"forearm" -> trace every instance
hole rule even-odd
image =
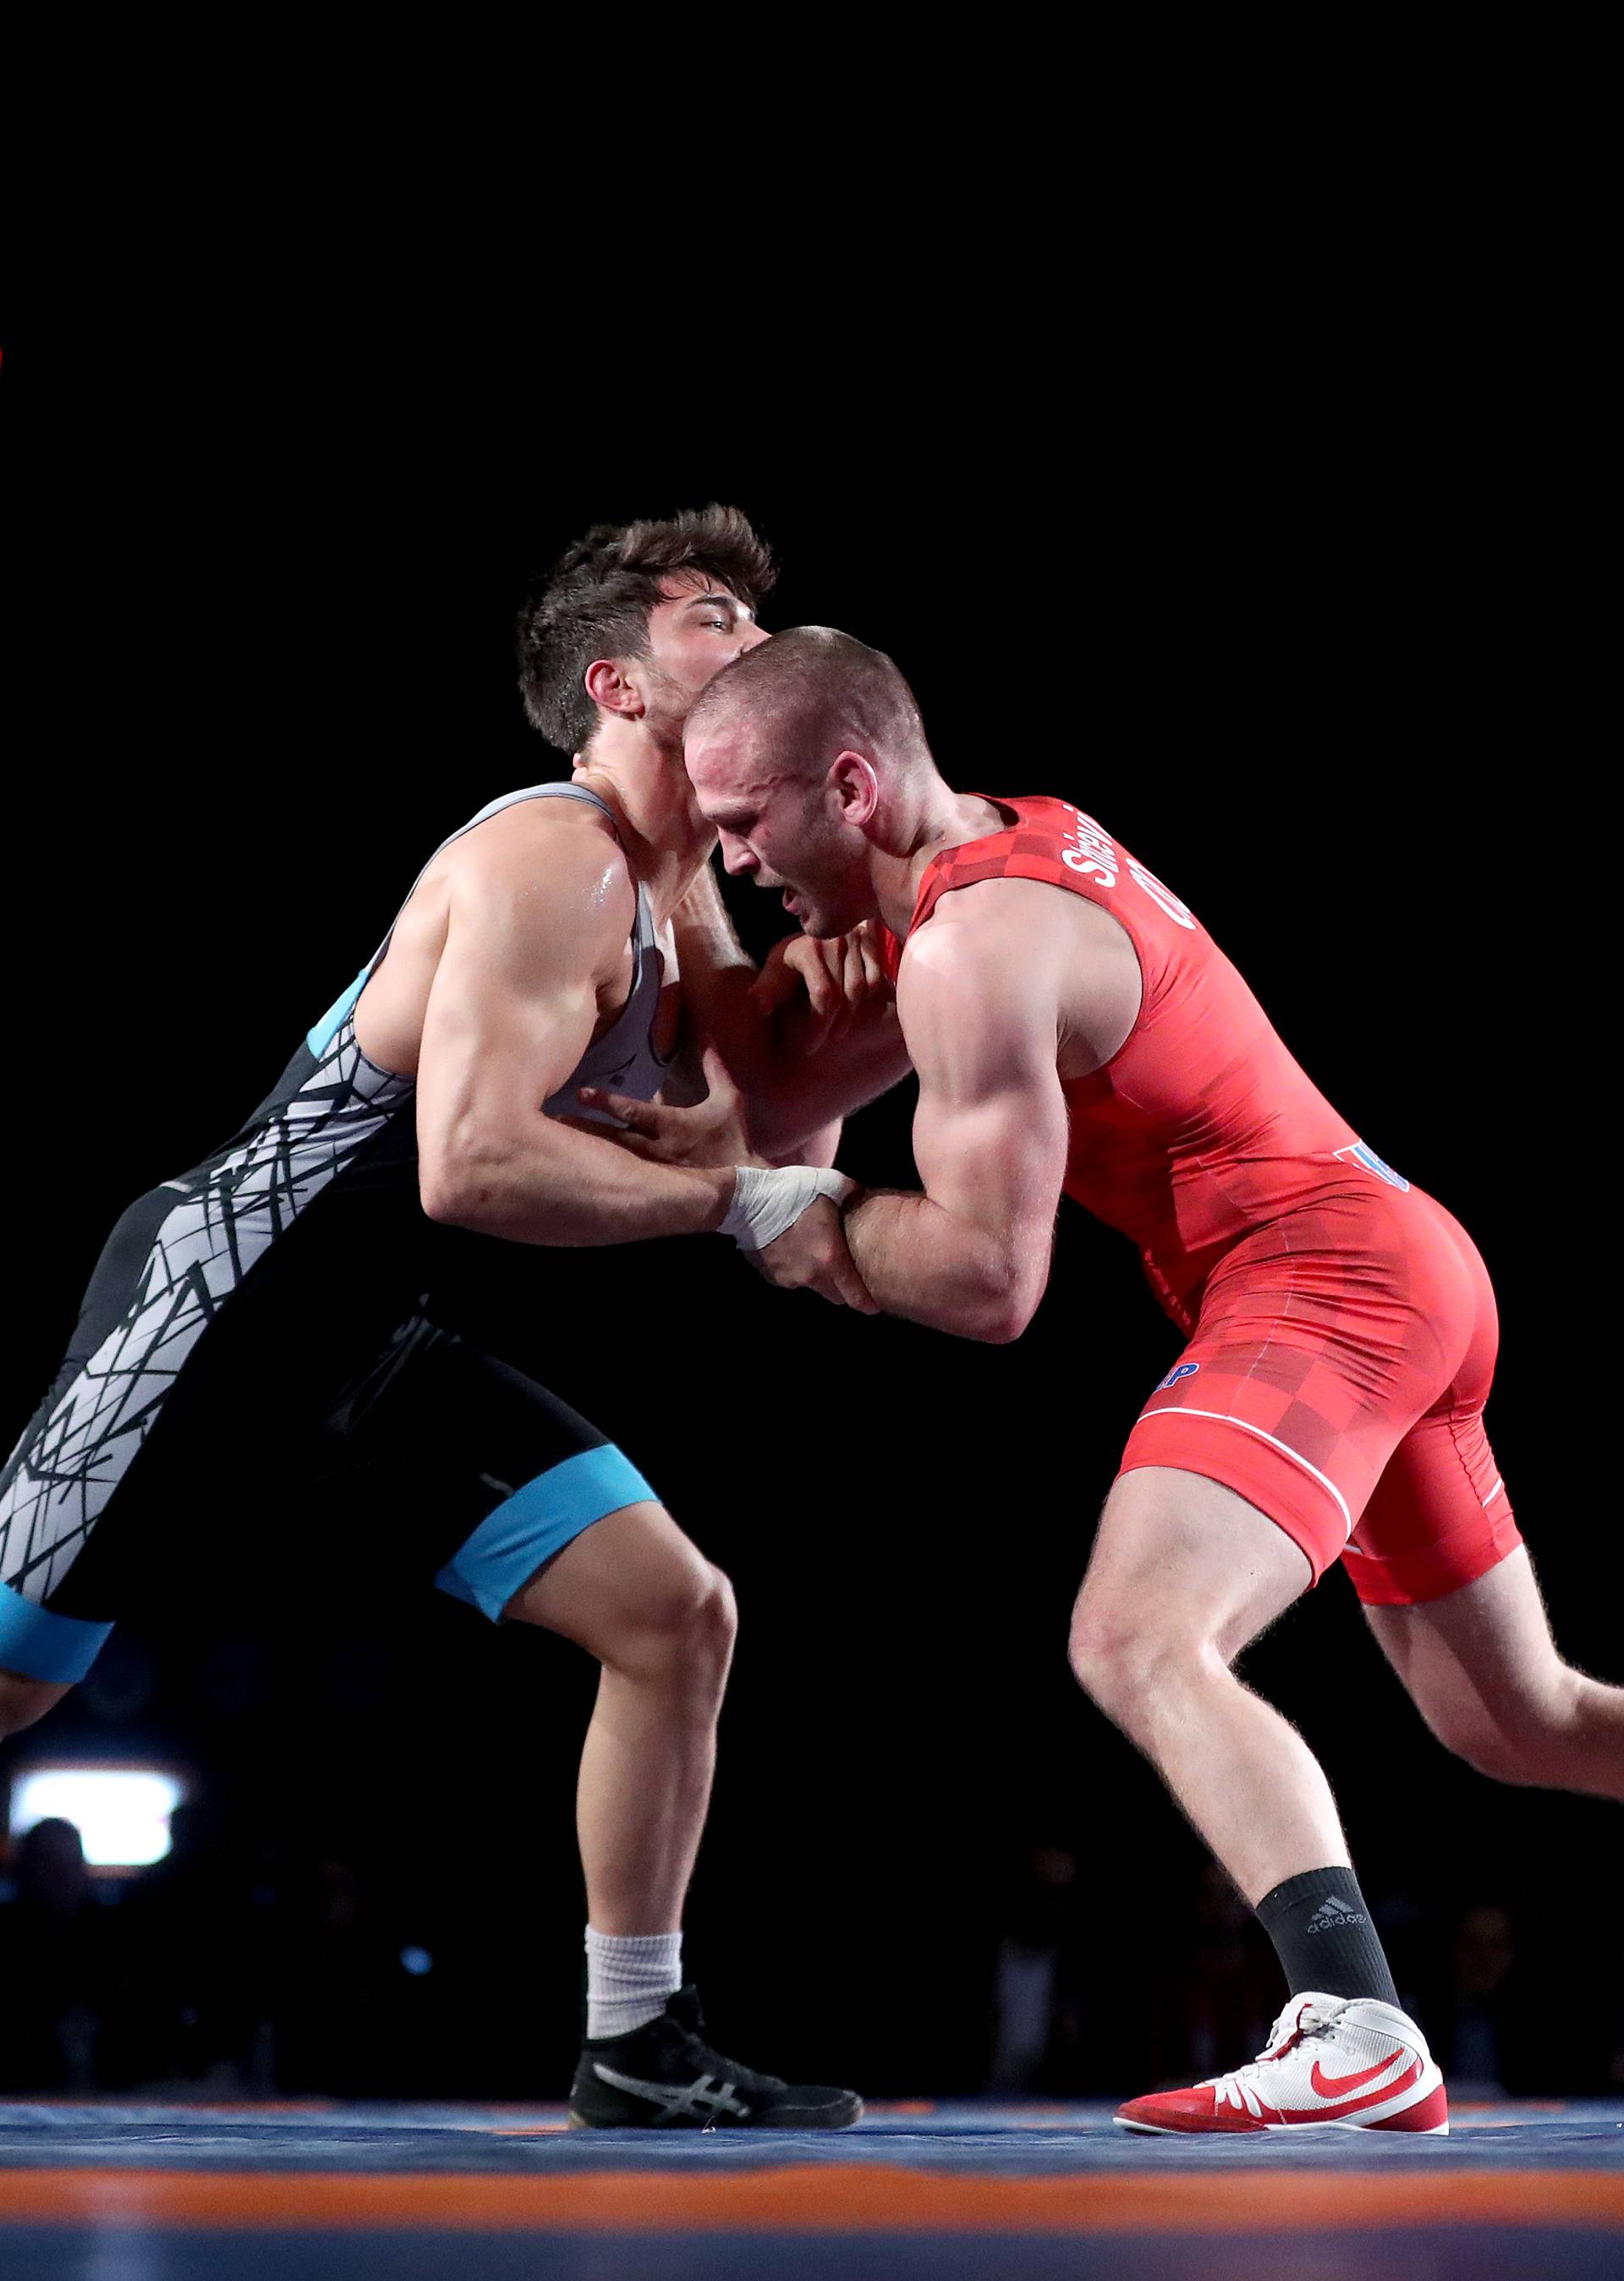
[[[733,1169],[668,1166],[633,1156],[608,1139],[536,1116],[534,1128],[514,1138],[467,1138],[444,1152],[432,1175],[426,1165],[421,1186],[423,1206],[431,1218],[509,1241],[558,1247],[610,1245],[719,1229],[733,1196]]]
[[[752,994],[759,971],[738,939],[713,871],[708,866],[696,880],[675,914],[675,932],[686,991],[691,994],[697,1029],[713,1036],[746,1102],[750,1133],[760,1153],[770,1162],[832,1164],[844,1117],[897,1084],[911,1067],[892,999],[860,1008],[843,1037],[831,1042],[821,1039],[822,1024],[804,995],[766,1013]]]
[[[816,1033],[815,1019],[804,1002],[781,1010],[769,1019],[765,1050],[748,1094],[751,1132],[763,1153],[777,1160],[831,1163],[844,1117],[887,1092],[908,1073],[910,1064],[892,1003],[869,1005],[856,1015],[846,1035],[807,1051],[807,1040]],[[829,1148],[827,1159],[811,1153],[814,1146]]]
[[[843,1215],[848,1246],[861,1279],[881,1311],[959,1336],[996,1343],[1007,1342],[1023,1331],[1036,1301],[1012,1271],[1008,1250],[983,1230],[958,1218],[926,1195],[869,1191],[852,1203]]]

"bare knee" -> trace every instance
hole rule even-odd
[[[1085,1595],[1074,1614],[1069,1643],[1069,1659],[1074,1674],[1097,1706],[1124,1731],[1133,1735],[1143,1723],[1146,1706],[1180,1683],[1201,1680],[1221,1669],[1221,1661],[1209,1643],[1181,1628],[1158,1627],[1129,1610],[1110,1603],[1092,1604]]]
[[[679,1634],[685,1653],[699,1661],[725,1669],[731,1659],[738,1628],[736,1601],[730,1578],[713,1564],[704,1561],[689,1593],[686,1595],[680,1613]]]
[[[1514,1785],[1538,1786],[1543,1779],[1537,1765],[1538,1754],[1525,1740],[1493,1726],[1470,1730],[1440,1729],[1435,1725],[1434,1731],[1451,1751],[1477,1773],[1491,1780]]]
[[[684,1681],[704,1690],[720,1685],[730,1663],[737,1631],[736,1604],[730,1580],[720,1569],[697,1554],[643,1597],[602,1659],[616,1667]]]
[[[0,1671],[0,1741],[34,1725],[72,1689],[67,1684],[35,1680],[12,1671]]]
[[[578,1643],[611,1672],[631,1678],[720,1693],[734,1644],[736,1618],[731,1585],[655,1502],[646,1499],[607,1516],[575,1537],[506,1604],[504,1617],[539,1625]]]
[[[1429,1728],[1443,1744],[1481,1775],[1508,1784],[1525,1786],[1561,1785],[1562,1767],[1573,1729],[1580,1674],[1560,1665],[1536,1697],[1507,1697],[1491,1705],[1479,1699],[1421,1706]]]

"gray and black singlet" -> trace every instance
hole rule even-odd
[[[123,1609],[166,1510],[197,1495],[201,1483],[261,1465],[268,1450],[306,1468],[351,1465],[358,1449],[386,1443],[433,1492],[410,1549],[443,1588],[495,1617],[543,1562],[594,1519],[654,1494],[638,1470],[590,1424],[529,1378],[436,1324],[427,1309],[446,1238],[419,1205],[412,1080],[381,1070],[361,1052],[353,1032],[355,1002],[388,950],[393,931],[356,980],[308,1034],[272,1093],[235,1135],[189,1172],[141,1196],[119,1218],[93,1273],[67,1358],[0,1477],[0,1668],[58,1682],[82,1677]],[[650,1099],[669,1071],[652,1042],[665,969],[646,893],[639,884],[627,1004],[546,1107],[562,1114],[588,1083]],[[516,802],[549,796],[605,804],[581,787],[555,782],[506,795],[481,810],[451,840]]]

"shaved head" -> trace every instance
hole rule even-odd
[[[833,628],[792,628],[737,659],[712,680],[689,717],[689,738],[696,743],[725,736],[769,764],[774,776],[804,778],[821,776],[843,747],[859,752],[882,770],[909,773],[930,759],[918,705],[906,681],[889,656]]]
[[[913,693],[889,657],[834,629],[802,626],[766,639],[716,673],[696,701],[684,725],[684,759],[699,810],[717,829],[727,871],[782,893],[785,909],[807,934],[830,938],[878,915],[874,877],[905,862],[927,816],[952,797],[937,776]]]

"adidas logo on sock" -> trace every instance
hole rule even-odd
[[[1368,1921],[1366,1916],[1335,1897],[1329,1897],[1321,1903],[1309,1921],[1306,1929],[1311,1935],[1323,1930],[1367,1924]]]

